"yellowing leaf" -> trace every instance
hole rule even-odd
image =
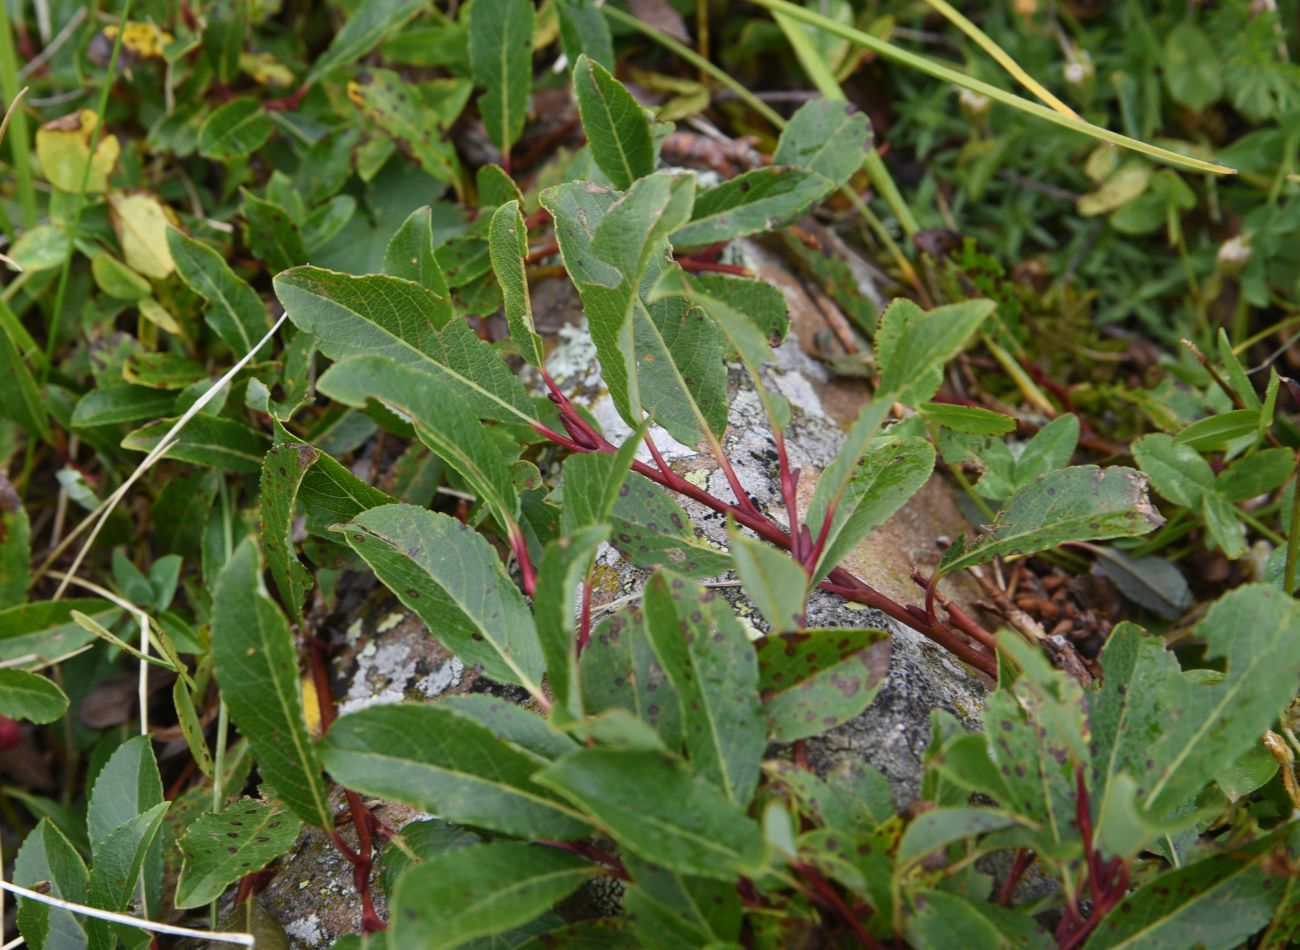
[[[98,124],[98,118],[93,110],[84,109],[44,124],[36,133],[36,146],[37,156],[46,179],[59,191],[76,192],[80,190],[87,161],[90,156],[91,139]],[[115,136],[104,132],[97,145],[85,188],[86,193],[101,193],[107,189],[107,183],[120,155],[120,144]]]
[[[1082,216],[1093,216],[1108,213],[1126,205],[1144,193],[1151,179],[1152,170],[1150,165],[1140,160],[1130,160],[1125,162],[1102,182],[1097,189],[1078,198],[1077,209]]]
[[[122,46],[137,58],[164,58],[164,48],[173,41],[174,36],[152,23],[137,21],[128,21],[122,33]],[[110,40],[116,40],[119,30],[118,26],[110,25],[105,27],[103,34]]]
[[[183,330],[172,315],[165,307],[152,297],[146,297],[138,302],[138,308],[141,315],[148,321],[166,332],[179,336],[183,336]]]
[[[175,268],[166,238],[168,225],[178,223],[175,214],[156,195],[145,192],[113,192],[108,198],[112,222],[128,266],[149,278],[160,279],[169,275]]]
[[[278,87],[290,87],[294,81],[294,75],[291,69],[278,61],[274,55],[266,52],[257,53],[241,53],[239,57],[239,68],[260,85]]]

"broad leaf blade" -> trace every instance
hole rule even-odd
[[[385,253],[384,272],[389,275],[411,281],[425,288],[433,294],[434,321],[437,326],[442,326],[452,319],[453,312],[446,277],[437,259],[433,238],[432,207],[427,205],[411,213],[389,241]]]
[[[801,630],[803,626],[809,579],[805,570],[785,552],[743,534],[731,523],[728,527],[729,542],[736,569],[746,593],[758,607],[774,633]]]
[[[246,875],[259,871],[276,858],[288,852],[296,842],[301,828],[301,822],[276,802],[242,800],[229,806],[219,813],[204,813],[191,824],[179,844],[184,860],[176,888],[176,907],[185,909],[201,906],[219,898],[226,888]]]
[[[521,133],[532,84],[532,54],[535,13],[531,0],[477,0],[469,12],[469,54],[475,82],[485,90],[479,100],[479,107],[489,139],[503,154],[507,154]]]
[[[770,635],[757,643],[761,697],[770,735],[777,741],[788,742],[823,733],[861,713],[875,697],[889,669],[890,643],[886,632],[877,629],[836,629]]]
[[[571,853],[542,846],[509,841],[460,848],[434,856],[401,875],[393,900],[393,939],[398,946],[417,946],[431,950],[443,950],[486,938],[532,920],[598,873],[601,868]]]
[[[532,780],[539,764],[535,758],[506,744],[482,725],[443,706],[388,705],[371,707],[339,718],[321,744],[321,754],[333,777],[349,788],[406,802],[430,810],[447,819],[521,837],[580,838],[590,834],[590,828],[574,810]]]
[[[30,525],[28,516],[16,491],[4,475],[0,473],[0,611],[25,602],[30,575],[31,548],[30,541]]]
[[[69,704],[69,699],[60,687],[46,677],[16,669],[0,669],[0,715],[41,724],[51,722],[63,715]]]
[[[664,490],[640,474],[630,473],[626,479],[612,508],[611,519],[614,530],[611,543],[635,565],[647,570],[663,568],[697,579],[714,577],[732,568],[732,560],[728,552],[712,546],[697,535],[688,515]]]
[[[861,168],[871,145],[871,125],[867,116],[848,102],[815,99],[802,105],[783,130],[772,158],[773,164],[795,166],[813,171],[831,180],[836,188],[844,185],[852,175]]]
[[[511,201],[500,206],[493,215],[489,230],[489,244],[493,270],[502,289],[506,316],[512,338],[521,355],[531,366],[542,366],[543,353],[541,340],[535,331],[524,259],[528,254],[526,226],[517,201]]]
[[[328,49],[315,59],[311,70],[303,82],[309,86],[330,71],[356,61],[426,6],[427,0],[362,0],[342,28],[334,36]]]
[[[583,712],[576,648],[577,627],[574,605],[580,585],[586,582],[599,546],[608,538],[609,530],[607,525],[589,525],[574,532],[561,535],[546,546],[540,563],[534,602],[534,614],[541,650],[546,662],[548,682],[556,698],[550,713],[556,724],[581,717]]]
[[[954,544],[945,554],[939,569],[947,574],[1006,555],[1028,555],[1052,548],[1066,542],[1136,536],[1149,533],[1165,521],[1146,498],[1146,478],[1135,470],[1118,466],[1102,469],[1095,466],[1074,466],[1047,474],[1011,498],[987,533],[968,545]]]
[[[581,657],[579,672],[585,713],[591,715],[627,713],[646,724],[667,749],[680,748],[682,733],[682,712],[678,694],[655,653],[646,630],[644,614],[639,608],[628,607],[600,623]]]
[[[118,827],[162,802],[164,792],[149,736],[136,736],[119,746],[99,773],[90,794],[87,822],[90,840],[94,849]]]
[[[1049,950],[1057,945],[1050,935],[1025,913],[989,902],[971,900],[958,894],[937,890],[923,890],[916,897],[916,912],[908,922],[908,936],[913,945],[930,947],[957,946],[979,947],[988,950]]]
[[[574,64],[573,83],[583,126],[596,164],[616,188],[626,191],[638,179],[650,174],[654,171],[655,151],[649,123],[639,103],[603,66],[583,55]]]
[[[679,872],[732,881],[737,873],[752,874],[763,866],[764,848],[760,827],[713,785],[695,778],[675,759],[657,751],[584,749],[538,773],[536,781],[561,793],[591,815],[619,845],[648,861]]]
[[[468,664],[480,665],[491,679],[518,684],[539,695],[543,661],[532,617],[524,600],[487,540],[454,518],[409,505],[387,505],[365,511],[342,529],[348,544],[371,565],[377,576],[411,609],[417,613],[436,637]]]
[[[309,445],[285,443],[274,447],[268,452],[263,463],[260,487],[260,500],[262,519],[262,546],[273,578],[279,590],[282,601],[292,617],[300,617],[303,604],[313,582],[312,574],[296,557],[291,536],[295,501],[303,478],[318,459],[320,452]]]
[[[217,679],[234,722],[253,747],[260,772],[294,813],[305,821],[327,829],[332,827],[332,816],[316,753],[309,737],[297,673],[297,658],[289,626],[262,587],[260,561],[255,543],[247,538],[236,550],[217,579],[211,640]]]
[[[738,805],[746,805],[756,788],[765,738],[758,696],[758,671],[755,652],[725,600],[684,578],[661,572],[649,580],[644,597],[648,633],[665,672],[681,696],[686,748],[698,774],[714,784]]]
[[[823,175],[804,169],[773,165],[744,173],[698,195],[691,221],[672,233],[673,245],[679,247],[708,245],[759,232],[774,230],[797,218],[815,205],[834,189],[836,183]]]
[[[223,257],[214,249],[185,235],[175,228],[169,228],[167,234],[168,246],[178,273],[185,283],[208,302],[209,307],[205,314],[206,322],[236,354],[241,355],[250,351],[266,332],[268,325],[265,308],[255,291],[233,272]]]

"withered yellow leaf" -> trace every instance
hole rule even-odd
[[[108,199],[112,220],[127,266],[151,279],[162,279],[175,269],[166,238],[167,225],[178,223],[174,213],[153,193],[116,191],[109,194]]]
[[[80,189],[90,151],[91,140],[99,121],[95,111],[83,109],[45,124],[36,132],[36,148],[38,160],[47,181],[58,190],[75,193]],[[86,184],[86,193],[101,193],[107,189],[109,177],[117,163],[120,153],[120,144],[114,134],[103,132],[97,145]]]

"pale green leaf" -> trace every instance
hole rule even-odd
[[[798,109],[782,132],[772,159],[774,164],[795,166],[813,171],[831,180],[836,187],[844,185],[852,175],[861,168],[871,145],[871,126],[867,115],[848,102],[814,98]]]
[[[328,49],[314,60],[310,71],[304,81],[304,85],[310,85],[330,71],[358,60],[377,45],[387,36],[392,34],[428,4],[426,0],[363,0],[353,8],[352,14],[342,28],[335,33]]]
[[[532,85],[532,58],[535,12],[531,0],[476,0],[469,13],[469,53],[475,83],[484,90],[478,104],[489,139],[503,153],[507,154],[521,133]]]
[[[698,194],[690,222],[671,233],[674,247],[688,247],[714,244],[750,234],[778,229],[808,211],[835,188],[835,183],[825,176],[805,169],[774,165],[746,172]]]
[[[276,858],[288,852],[296,844],[302,823],[279,803],[246,799],[231,804],[219,813],[205,812],[193,822],[178,843],[184,858],[176,888],[175,906],[182,909],[202,906],[220,897],[227,887],[249,874],[259,871]]]
[[[502,288],[506,316],[511,335],[520,354],[530,365],[541,367],[543,358],[542,341],[535,331],[524,259],[528,253],[527,232],[518,202],[510,201],[500,206],[492,217],[489,232],[490,254],[495,275]]]
[[[640,105],[626,89],[605,67],[583,55],[574,62],[573,83],[581,119],[595,163],[617,189],[626,190],[638,179],[648,175],[654,171],[655,150],[648,119]]]
[[[801,630],[803,626],[806,601],[810,580],[804,569],[785,552],[745,535],[731,522],[728,527],[729,542],[736,569],[746,593],[755,604],[768,622],[773,633]]]
[[[17,719],[23,719],[38,724],[51,722],[63,715],[69,704],[68,697],[59,686],[46,677],[16,669],[0,669],[0,714]]]

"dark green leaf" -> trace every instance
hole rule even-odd
[[[1284,484],[1295,470],[1296,464],[1294,453],[1284,448],[1272,448],[1258,451],[1236,461],[1218,474],[1214,484],[1215,491],[1221,495],[1229,502],[1241,502],[1270,492]]]
[[[88,885],[88,874],[84,861],[74,846],[48,817],[41,819],[24,840],[14,860],[12,876],[14,883],[30,888],[48,881],[49,895],[80,904],[85,902]],[[87,946],[84,919],[70,911],[29,900],[19,900],[16,917],[19,930],[33,948],[79,948]]]
[[[55,660],[94,640],[93,635],[83,630],[72,618],[74,611],[89,614],[102,624],[111,624],[120,614],[120,608],[112,607],[102,600],[89,598],[36,602],[11,607],[0,611],[0,662],[31,658],[36,662]]]
[[[217,579],[212,628],[212,648],[217,679],[233,720],[252,746],[262,775],[275,789],[278,796],[303,820],[328,830],[333,823],[320,766],[306,724],[293,639],[284,617],[267,595],[261,581],[262,568],[255,543],[250,537],[239,545]]]
[[[772,159],[774,164],[795,166],[813,171],[831,180],[836,187],[844,185],[852,175],[861,168],[871,145],[871,126],[868,117],[854,106],[843,101],[815,99],[798,108],[782,132]]]
[[[996,306],[992,300],[969,300],[924,311],[908,300],[896,299],[881,316],[875,339],[877,363],[882,374],[876,399],[885,394],[897,394],[903,402],[914,403],[929,399],[938,386],[941,367],[962,349],[969,338],[995,310]]]
[[[507,154],[521,133],[532,84],[532,59],[535,13],[531,0],[477,0],[469,12],[469,52],[475,83],[484,89],[478,104],[489,139],[503,154]]]
[[[333,37],[328,49],[314,60],[311,70],[304,81],[304,85],[311,85],[330,71],[349,64],[359,59],[408,21],[427,5],[427,0],[364,0],[353,9],[352,14],[342,28]]]
[[[68,697],[55,683],[43,676],[16,669],[0,669],[0,714],[19,719],[24,719],[37,724],[51,722],[63,715],[69,704]]]
[[[756,786],[765,739],[758,695],[758,670],[755,651],[724,599],[682,577],[660,572],[646,586],[644,600],[648,634],[665,672],[681,698],[686,748],[698,774],[717,786],[737,805],[747,804]]]
[[[574,62],[573,83],[582,123],[596,164],[614,186],[621,190],[628,190],[636,180],[653,173],[655,160],[655,148],[646,114],[637,101],[605,67],[583,55]]]
[[[667,298],[633,310],[634,346],[642,406],[645,412],[680,442],[706,451],[725,429],[728,412],[728,398],[722,339],[717,329],[701,309],[680,298]]]
[[[163,791],[161,780],[149,736],[136,736],[119,746],[98,774],[90,793],[87,820],[90,841],[95,849],[118,827],[146,812],[163,801]]]
[[[535,331],[524,260],[528,253],[527,232],[518,202],[510,201],[500,206],[492,217],[490,227],[490,254],[495,275],[502,288],[506,316],[511,336],[520,355],[531,365],[541,367],[543,358],[542,341]]]
[[[1098,546],[1096,567],[1111,580],[1126,598],[1162,617],[1171,620],[1177,619],[1192,606],[1193,596],[1186,580],[1178,568],[1162,557],[1152,555],[1134,559],[1119,549]]]
[[[292,320],[300,328],[317,335],[321,352],[337,361],[350,356],[382,356],[452,383],[455,389],[481,417],[531,424],[535,417],[534,408],[523,387],[491,346],[477,337],[464,320],[451,320],[446,298],[431,289],[395,277],[381,276],[355,277],[313,267],[301,267],[275,277],[276,292]]]
[[[1212,468],[1193,447],[1177,443],[1167,434],[1151,434],[1134,442],[1132,448],[1134,457],[1142,471],[1150,478],[1152,486],[1161,496],[1178,505],[1188,508],[1197,508],[1203,495],[1214,490],[1215,475]]]
[[[249,97],[242,97],[231,100],[210,113],[199,129],[198,144],[200,154],[207,158],[220,161],[244,158],[264,145],[276,128],[259,100]]]
[[[413,84],[387,69],[367,69],[349,84],[349,94],[368,119],[408,150],[427,174],[437,181],[451,183],[460,188],[460,164],[455,149],[446,132],[462,111],[473,88],[466,79],[448,78]]]
[[[412,212],[388,243],[385,255],[384,273],[411,281],[423,287],[433,295],[432,303],[435,311],[433,321],[439,328],[452,319],[453,312],[446,278],[436,257],[433,239],[432,207],[425,206]]]
[[[582,716],[583,708],[575,647],[577,632],[574,604],[580,585],[586,582],[598,548],[608,538],[609,530],[606,525],[590,525],[555,539],[546,546],[540,563],[534,603],[534,614],[540,646],[546,662],[549,685],[556,698],[550,713],[557,724]]]
[[[599,624],[582,656],[579,669],[584,709],[589,714],[629,713],[648,725],[665,748],[676,749],[681,746],[682,712],[677,691],[666,675],[662,665],[655,653],[646,630],[644,614],[638,608],[627,608]]]
[[[717,186],[699,193],[690,222],[671,233],[675,248],[708,245],[759,232],[774,230],[787,224],[806,212],[834,189],[836,183],[823,175],[804,169],[773,165],[744,173]]]
[[[1256,434],[1260,416],[1259,410],[1241,409],[1223,412],[1194,422],[1179,432],[1174,439],[1174,445],[1185,445],[1199,452],[1214,451],[1226,448],[1229,443],[1241,437]]]
[[[560,0],[557,6],[559,16],[560,34],[562,47],[569,62],[577,62],[581,55],[585,55],[608,70],[614,70],[614,55],[610,30],[604,16],[595,0]]]
[[[882,630],[838,628],[768,636],[757,642],[761,697],[770,735],[777,741],[788,742],[820,734],[858,715],[871,703],[888,670],[890,646],[887,634]]]
[[[320,453],[310,445],[286,443],[274,447],[267,453],[262,466],[259,501],[261,509],[262,545],[268,565],[282,600],[291,617],[299,618],[307,594],[313,583],[311,572],[298,560],[293,547],[292,532],[294,508],[299,488],[306,473],[316,462]]]
[[[614,531],[611,542],[634,564],[650,571],[662,567],[698,579],[717,576],[730,569],[732,562],[730,555],[698,537],[688,516],[666,492],[640,474],[630,473],[621,487],[611,515]]]
[[[0,474],[0,611],[24,603],[29,582],[31,553],[29,519],[18,495],[4,474]]]
[[[997,556],[1034,554],[1069,541],[1097,540],[1146,534],[1164,522],[1146,496],[1146,479],[1134,469],[1116,466],[1104,469],[1093,466],[1075,466],[1049,473],[1015,495],[1000,512],[987,533],[968,545],[957,542],[945,552],[940,568],[944,574],[986,562]]]
[[[591,831],[581,816],[532,779],[538,767],[538,759],[505,743],[484,726],[440,704],[432,706],[398,705],[373,706],[339,718],[321,744],[321,754],[333,777],[349,788],[402,801],[431,810],[445,819],[522,837],[581,838]]]
[[[139,421],[174,415],[178,396],[173,392],[148,387],[125,384],[113,384],[95,388],[86,393],[77,403],[71,418],[71,424],[75,427],[89,427]]]
[[[134,816],[115,828],[95,846],[88,886],[88,902],[93,906],[120,912],[127,908],[140,885],[142,873],[148,914],[156,912],[163,869],[159,834],[170,802],[163,801]],[[90,926],[93,946],[96,926],[93,922]]]
[[[245,799],[232,804],[219,813],[205,813],[197,818],[178,843],[185,860],[176,886],[175,904],[179,908],[198,907],[217,899],[227,887],[247,875],[258,871],[293,847],[301,829],[301,822],[277,803]]]
[[[44,442],[50,438],[46,407],[42,395],[27,365],[22,358],[19,346],[13,338],[7,321],[0,320],[0,365],[7,369],[0,374],[0,414],[16,423],[31,436]]]
[[[246,237],[253,254],[272,271],[279,271],[304,263],[306,256],[306,249],[297,225],[286,210],[274,202],[260,198],[245,190],[240,190],[243,197],[243,211],[247,224]]]
[[[364,511],[342,529],[349,545],[369,563],[380,579],[411,609],[419,615],[433,634],[468,664],[480,665],[491,679],[519,684],[539,696],[543,660],[532,617],[522,596],[487,540],[455,518],[407,505],[388,505]]]
[[[624,893],[624,907],[644,945],[655,946],[671,942],[671,935],[685,941],[687,946],[704,946],[733,943],[739,938],[742,921],[742,908],[737,890],[731,883],[677,874],[629,855],[624,859],[634,882]]]
[[[753,875],[764,864],[764,844],[759,826],[712,784],[695,778],[674,758],[659,752],[592,748],[582,750],[538,773],[536,781],[557,791],[584,809],[620,846],[648,861],[682,873],[732,881],[737,873]]]
[[[501,842],[461,848],[435,856],[406,872],[399,880],[393,900],[393,940],[400,946],[417,946],[431,950],[463,946],[476,938],[484,938],[528,922],[601,871],[598,866],[565,851],[523,843]]]
[[[200,363],[178,353],[170,352],[141,352],[131,353],[123,363],[122,375],[127,382],[165,390],[180,390],[207,378],[207,371]]]
[[[1015,475],[1017,488],[1028,484],[1041,475],[1068,465],[1077,445],[1079,434],[1079,422],[1076,415],[1067,414],[1058,417],[1047,424],[1028,442],[1015,462]]]
[[[259,470],[268,446],[266,437],[260,432],[232,419],[202,414],[192,417],[174,440],[164,457],[238,473],[253,473]],[[156,447],[171,428],[175,420],[162,420],[132,431],[121,442],[122,448],[147,453]]]
[[[908,938],[915,946],[936,947],[969,947],[984,950],[1048,950],[1058,945],[1028,914],[985,901],[971,900],[958,894],[937,890],[924,890],[916,895],[916,913],[908,920]]]

